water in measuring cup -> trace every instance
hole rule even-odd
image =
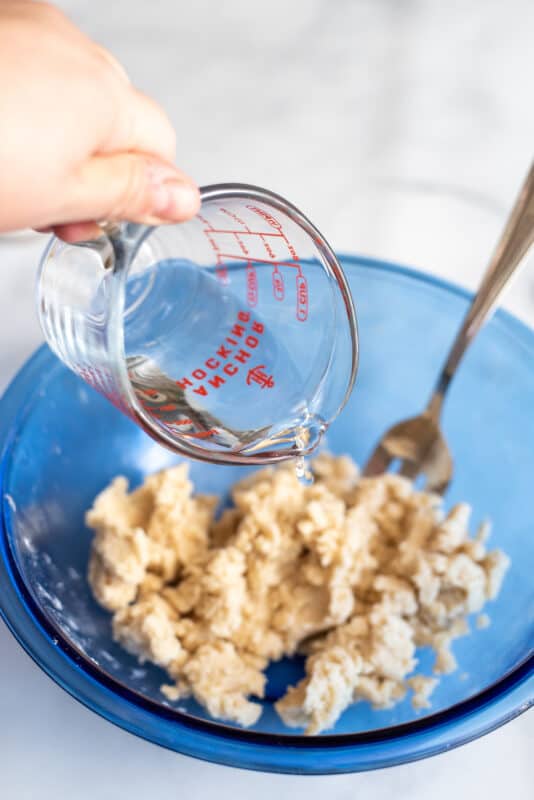
[[[253,454],[269,447],[302,446],[304,430],[307,443],[319,438],[323,427],[308,412],[305,381],[288,348],[263,319],[261,308],[251,309],[238,294],[227,289],[223,292],[213,273],[183,260],[165,260],[153,266],[148,274],[135,276],[128,281],[124,325],[128,372],[137,398],[152,421],[172,434],[202,441],[202,445]]]

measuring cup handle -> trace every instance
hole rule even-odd
[[[107,221],[99,224],[103,234],[95,239],[73,243],[77,247],[88,248],[97,252],[101,258],[103,266],[107,269],[112,269],[119,264],[126,266],[126,262],[150,229],[150,226],[128,222],[113,222]]]
[[[48,345],[67,366],[115,404],[120,410],[131,416],[132,411],[116,366],[116,358],[110,350],[109,321],[114,311],[110,306],[113,295],[108,289],[118,272],[126,273],[140,243],[150,229],[146,226],[130,223],[108,224],[102,227],[102,235],[93,240],[76,243],[67,243],[54,237],[50,241],[40,263],[37,284],[37,309],[42,330]]]

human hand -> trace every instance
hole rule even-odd
[[[29,227],[52,231],[69,242],[90,238],[99,233],[94,221],[123,219],[151,224],[189,219],[199,208],[199,192],[193,182],[173,165],[175,154],[175,133],[167,117],[158,105],[131,85],[123,69],[111,55],[84,35],[54,6],[27,0],[0,0],[0,232]]]

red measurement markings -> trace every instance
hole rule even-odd
[[[274,217],[268,212],[256,206],[251,205],[247,205],[246,208],[259,216],[266,221],[268,225],[282,232],[282,224]]]
[[[225,285],[229,283],[229,279],[227,266],[222,258],[218,252],[216,255],[216,276],[221,283]]]
[[[212,234],[229,235],[234,237],[242,253],[249,254],[249,240],[241,237],[253,236],[260,240],[265,251],[271,259],[276,260],[277,256],[269,240],[269,237],[284,241],[286,241],[283,233],[266,231],[266,232],[248,230],[240,230],[217,228],[211,228],[203,231],[209,239],[213,246]],[[220,250],[219,244],[213,249]]]
[[[214,231],[208,228],[203,231],[216,257],[216,276],[220,282],[226,285],[229,281],[228,272],[227,268],[220,254],[220,247],[213,235]]]
[[[223,207],[219,207],[219,211],[232,219],[244,228],[244,232],[248,232],[249,230],[248,226],[243,219],[242,219],[236,214],[228,209]]]
[[[272,260],[271,262],[257,258],[253,259],[260,263],[273,263],[274,269],[272,275],[273,296],[280,301],[285,298],[285,288],[282,274],[279,267],[284,266],[297,269],[296,284],[296,307],[295,312],[297,320],[303,322],[307,320],[309,309],[309,302],[308,285],[299,263],[299,257],[294,246],[290,241],[284,231],[281,223],[273,215],[261,208],[249,204],[246,208],[258,215],[271,227],[275,229],[276,233],[272,232],[260,234],[265,248]],[[275,252],[264,237],[270,235],[282,238],[288,250],[291,260],[298,263],[289,263],[285,261],[276,260]]]
[[[283,229],[282,223],[271,214],[258,206],[250,205],[245,207],[257,215],[269,226],[275,230],[263,231],[252,230],[243,219],[233,212],[223,207],[219,207],[219,211],[237,223],[242,228],[216,228],[203,217],[198,216],[207,226],[204,232],[214,251],[217,259],[216,272],[218,278],[224,283],[229,282],[227,263],[234,261],[246,261],[246,272],[247,304],[253,309],[258,303],[258,277],[254,264],[269,264],[273,267],[272,280],[272,290],[274,298],[281,303],[285,298],[285,287],[284,280],[280,267],[296,268],[296,318],[302,322],[307,321],[309,310],[309,298],[307,281],[303,273],[299,257],[294,246],[288,238]],[[237,254],[221,252],[221,247],[215,239],[217,233],[234,237],[241,253]],[[261,241],[268,257],[262,258],[251,256],[246,236],[257,236]],[[290,259],[280,260],[272,246],[269,237],[283,241],[287,248]]]
[[[288,249],[290,255],[293,260],[298,261],[299,257],[293,245],[284,232],[282,224],[271,214],[262,209],[255,206],[248,205],[246,208],[255,213],[265,220],[267,224],[276,229],[281,237],[282,237]]]
[[[284,261],[277,261],[273,262],[272,260],[259,258],[259,257],[248,258],[235,254],[221,253],[221,257],[222,257],[228,260],[251,260],[255,263],[268,264],[274,267],[278,267],[283,266],[290,267],[296,269],[300,273],[302,272],[300,264],[297,264]]]
[[[295,261],[299,261],[299,258],[293,245],[286,236],[282,231],[283,238],[288,248],[291,258]]]
[[[283,301],[285,296],[285,288],[282,274],[276,266],[272,274],[272,281],[273,295],[277,301]]]
[[[214,236],[217,234],[231,234],[235,239],[242,254],[248,259],[249,251],[247,244],[241,239],[241,235],[250,233],[248,229],[242,231],[218,229],[214,228],[205,217],[199,215],[199,219],[207,226],[203,231],[215,255],[216,260],[215,269],[215,273],[217,278],[223,285],[227,285],[230,281],[227,265],[224,258],[233,260],[233,256],[224,256],[221,252],[221,246]],[[247,293],[249,305],[253,307],[257,304],[257,279],[253,276],[249,274],[250,270],[247,271]],[[221,208],[219,210],[231,216],[233,220],[244,225],[246,224],[233,213]]]
[[[213,227],[207,218],[199,213],[198,212],[197,217],[200,221],[204,223],[209,230],[214,230]]]
[[[234,233],[237,243],[242,253],[246,255],[250,255],[250,252],[247,246],[241,237],[239,233]]]
[[[279,232],[273,232],[267,231],[265,232],[249,230],[251,229],[244,230],[222,229],[210,227],[209,229],[210,233],[236,234],[243,235],[250,235],[262,237],[265,236],[269,236],[281,238],[285,238],[283,233]]]
[[[257,274],[252,262],[249,259],[246,267],[247,279],[247,303],[252,308],[256,306],[258,301],[258,281]]]
[[[297,301],[296,316],[299,321],[303,322],[307,320],[309,303],[307,280],[302,273],[297,275],[296,280]]]
[[[213,235],[214,232],[210,229],[204,229],[204,233],[210,245],[215,253],[220,252],[220,247],[218,243],[215,239]]]
[[[268,255],[274,260],[276,260],[276,255],[268,240],[261,236],[261,240]]]
[[[207,226],[203,231],[215,255],[216,261],[215,270],[217,279],[223,284],[226,285],[229,281],[228,271],[223,259],[220,254],[220,246],[213,235],[217,232],[209,225],[207,218],[199,216],[199,217],[203,223]]]

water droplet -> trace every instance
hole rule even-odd
[[[311,486],[314,481],[314,476],[307,463],[307,462],[302,455],[296,459],[295,464],[295,472],[298,479],[300,483],[306,486]]]

